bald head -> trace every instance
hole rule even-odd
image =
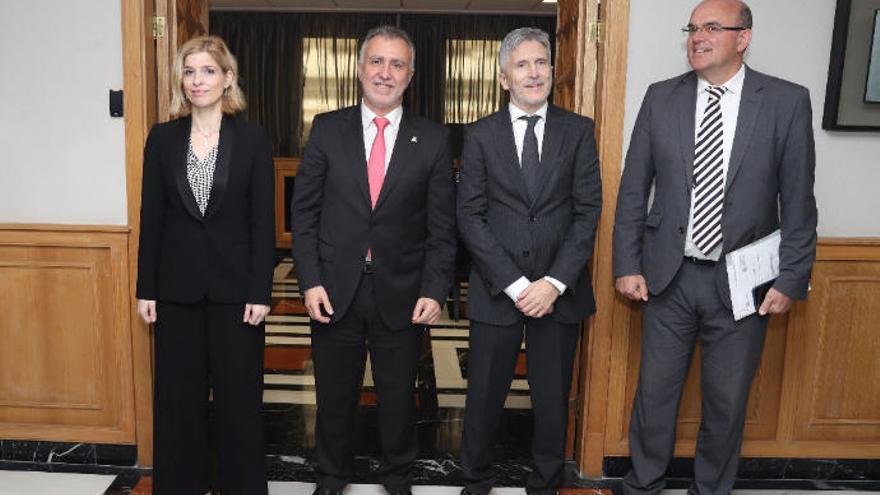
[[[687,43],[689,64],[699,76],[714,85],[723,84],[735,75],[743,65],[744,54],[751,40],[751,12],[747,5],[739,0],[705,0],[696,6],[691,15],[689,24],[697,28],[689,34]],[[717,29],[706,29],[713,26]]]
[[[752,13],[750,8],[745,2],[738,0],[704,0],[695,7],[694,11],[707,4],[716,4],[712,7],[719,8],[731,11],[736,11],[738,20],[738,25],[752,29]]]

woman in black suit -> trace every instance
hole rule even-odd
[[[192,495],[208,493],[259,495],[267,493],[262,406],[264,323],[270,304],[274,249],[274,174],[271,145],[262,129],[231,116],[246,106],[236,81],[237,63],[220,38],[208,36],[192,39],[182,46],[173,64],[171,112],[180,118],[154,126],[145,145],[137,292],[139,313],[146,322],[155,324],[154,455],[154,494]],[[212,483],[208,417],[209,387],[213,393],[214,434],[211,443],[216,450],[218,479]]]

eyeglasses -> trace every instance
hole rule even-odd
[[[698,26],[691,24],[685,26],[680,30],[689,36],[701,31],[702,31],[710,35],[717,35],[724,31],[743,31],[751,28],[740,26],[724,26],[714,23],[710,23],[702,26]]]

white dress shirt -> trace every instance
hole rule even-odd
[[[548,104],[546,103],[533,114],[529,114],[511,103],[509,109],[517,152],[517,156],[521,164],[522,154],[522,149],[526,130],[529,123],[519,117],[535,115],[540,117],[535,126],[535,134],[537,138],[539,160],[542,155],[543,136],[546,119]]]
[[[387,171],[393,151],[402,116],[402,106],[399,106],[384,116],[389,122],[384,129],[385,145],[386,149],[385,158],[385,171]],[[378,116],[362,102],[361,107],[362,125],[365,150],[365,160],[368,161],[371,149],[376,136],[378,129],[373,119]]]
[[[722,161],[724,183],[726,187],[727,175],[736,128],[745,73],[744,64],[731,79],[720,85],[726,89],[720,100],[723,130]],[[718,261],[723,247],[723,242],[710,253],[704,254],[698,249],[693,241],[694,201],[695,189],[691,183],[690,211],[684,251],[685,256]],[[708,104],[709,96],[707,89],[711,84],[700,77],[697,84],[697,97],[695,117],[695,129],[694,141],[695,143],[704,112]]]
[[[523,144],[525,135],[528,125],[527,121],[520,119],[520,117],[536,115],[541,117],[536,124],[534,131],[537,139],[539,160],[542,155],[543,135],[548,107],[548,103],[546,103],[534,113],[530,114],[524,111],[512,103],[509,104],[509,110],[517,153],[521,166]],[[531,282],[526,277],[522,276],[503,290],[516,303],[520,294]],[[543,278],[552,284],[558,291],[561,295],[566,289],[566,285],[553,277],[545,276]]]

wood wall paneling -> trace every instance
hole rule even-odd
[[[131,337],[125,309],[128,304],[127,229],[88,232],[82,229],[67,231],[48,230],[44,227],[26,228],[5,225],[0,227],[0,299],[4,302],[0,317],[0,361],[3,365],[0,381],[0,438],[82,442],[135,443]]]
[[[814,270],[811,300],[801,326],[798,330],[800,338],[791,340],[792,351],[802,357],[796,365],[800,372],[790,379],[800,392],[793,408],[794,425],[791,430],[792,442],[866,443],[873,444],[874,457],[880,457],[880,346],[880,260],[820,260]]]
[[[840,239],[820,239],[808,300],[795,303],[791,312],[771,319],[761,363],[752,386],[748,407],[743,456],[766,457],[851,458],[880,458],[880,345],[880,240],[856,240],[849,243]],[[627,438],[630,410],[636,387],[641,343],[641,320],[637,305],[618,300],[619,306],[628,307],[628,320],[612,340],[607,405],[605,456],[628,456]],[[693,456],[700,414],[699,373],[697,349],[680,406],[675,455]]]

